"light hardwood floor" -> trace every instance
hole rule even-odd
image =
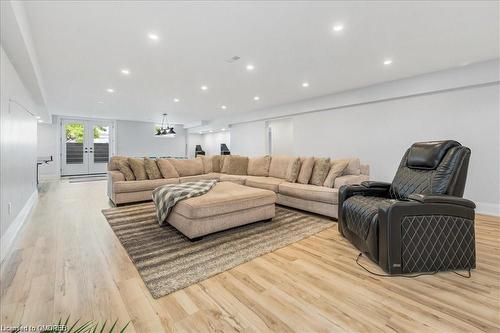
[[[368,274],[354,263],[358,252],[345,240],[340,237],[335,226],[314,236],[253,260],[195,285],[156,300],[152,298],[128,256],[101,213],[101,209],[109,207],[104,182],[79,183],[54,182],[49,183],[21,232],[14,248],[2,265],[1,278],[1,320],[4,325],[17,323],[30,324],[47,323],[69,315],[74,319],[117,320],[122,324],[131,321],[128,332],[203,332],[207,331],[242,332],[343,332],[347,331],[368,332],[388,331],[409,332],[500,331],[500,219],[484,216],[476,216],[477,267],[469,280],[450,272],[415,278],[381,278]],[[372,270],[378,269],[366,259],[362,262]]]

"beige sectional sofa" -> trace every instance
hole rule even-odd
[[[108,165],[108,196],[115,205],[151,200],[152,191],[162,185],[180,183],[204,179],[215,179],[219,181],[228,181],[252,187],[265,189],[273,191],[277,194],[277,204],[283,205],[337,218],[338,205],[338,190],[342,185],[357,184],[369,179],[369,166],[361,164],[359,158],[340,159],[312,158],[301,158],[286,156],[266,156],[249,158],[240,156],[229,155],[204,157],[188,160],[172,160],[157,162],[163,166],[167,165],[169,170],[161,169],[162,173],[161,178],[153,179],[132,180],[133,176],[127,175],[128,171],[123,169],[124,165],[131,160],[124,157],[113,157]],[[325,179],[325,164],[329,179]],[[317,185],[309,183],[314,181]]]

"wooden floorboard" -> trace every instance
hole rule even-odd
[[[258,258],[194,285],[158,299],[152,297],[125,251],[101,213],[101,209],[109,207],[105,182],[73,183],[62,181],[45,184],[38,201],[1,267],[1,292],[0,311],[2,325],[23,324],[35,325],[55,322],[70,315],[74,320],[118,321],[122,326],[130,321],[127,332],[400,332],[500,332],[500,218],[477,215],[476,222],[477,267],[469,280],[450,272],[410,279],[398,277],[384,278],[369,274],[355,263],[358,251],[339,235],[336,226],[303,240]],[[372,271],[383,272],[367,259],[362,257],[361,262]]]

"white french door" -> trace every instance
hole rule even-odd
[[[113,154],[113,126],[112,122],[92,120],[66,119],[61,121],[61,173],[63,176],[68,175],[78,175],[104,173],[106,172],[109,159]]]

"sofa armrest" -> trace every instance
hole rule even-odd
[[[458,205],[474,209],[476,207],[475,203],[467,199],[462,198],[448,195],[433,195],[415,194],[411,194],[408,199],[422,203],[452,204],[454,205]]]
[[[387,182],[373,181],[364,181],[360,184],[363,186],[369,188],[380,188],[389,189],[391,185],[392,184]]]
[[[360,184],[364,181],[368,181],[369,180],[369,176],[365,175],[345,175],[343,176],[337,177],[334,182],[334,188],[339,188],[345,185],[356,185]]]
[[[120,171],[116,171],[112,170],[114,171],[108,171],[107,174],[107,194],[111,201],[115,202],[115,197],[114,188],[113,184],[118,181],[125,181],[125,176]]]
[[[437,243],[443,251],[449,253],[456,251],[457,247],[450,250],[443,250],[446,246],[456,246],[453,237],[457,237],[458,233],[443,232],[443,228],[449,228],[452,224],[461,234],[466,230],[468,240],[463,244],[472,244],[470,248],[460,248],[460,252],[465,250],[470,258],[474,257],[474,222],[475,214],[474,209],[475,205],[468,200],[459,198],[441,195],[435,196],[416,195],[404,201],[391,199],[383,202],[378,206],[379,236],[379,253],[378,262],[380,267],[390,274],[410,273],[414,271],[423,271],[419,265],[405,265],[405,260],[412,260],[410,253],[418,246],[423,252],[414,253],[421,256],[422,261],[433,260],[434,253],[425,247],[420,248],[429,239],[439,237]],[[446,270],[451,266],[435,267],[428,264],[427,271]]]

